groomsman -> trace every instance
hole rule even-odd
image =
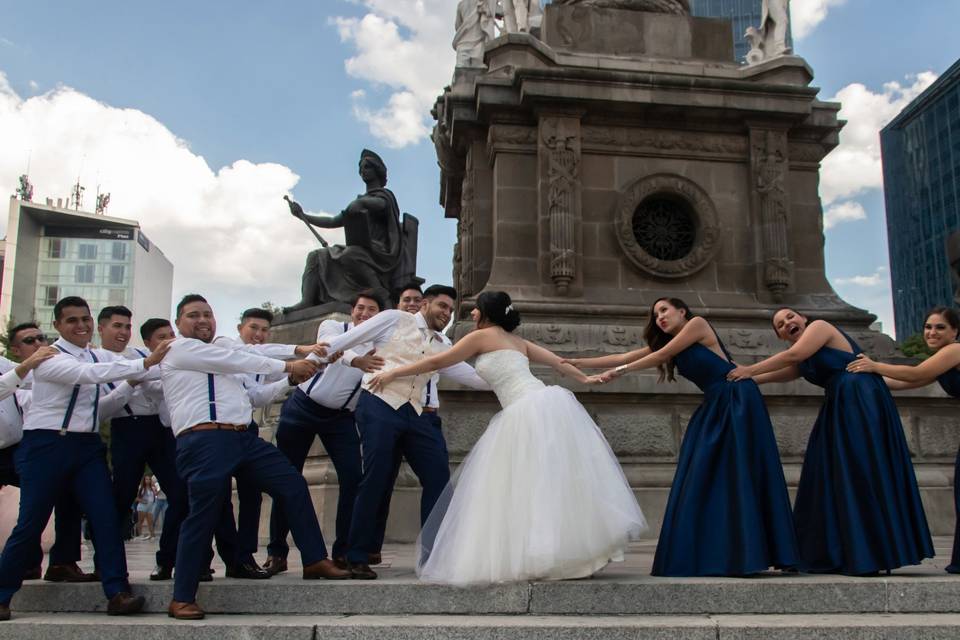
[[[66,297],[54,306],[54,326],[62,337],[53,345],[62,353],[41,364],[34,372],[33,400],[23,428],[23,438],[16,454],[16,461],[22,484],[18,521],[0,556],[0,619],[10,619],[10,599],[20,588],[25,570],[35,561],[35,550],[55,502],[64,487],[70,487],[93,528],[95,549],[104,592],[108,599],[107,614],[122,615],[140,611],[145,599],[130,594],[122,540],[119,533],[104,445],[98,433],[98,404],[101,384],[129,378],[142,377],[146,369],[160,361],[165,353],[162,347],[145,359],[97,363],[88,347],[94,324],[87,302],[78,297]]]
[[[50,549],[48,570],[43,575],[44,580],[54,582],[94,582],[98,580],[96,575],[83,572],[77,564],[81,556],[81,516],[79,507],[69,491],[63,491],[54,508],[55,543]],[[15,395],[7,400],[2,411],[7,429],[0,452],[0,485],[7,484],[20,487],[20,478],[15,468],[14,457],[22,436],[23,417],[29,408],[32,398],[33,366],[23,378]],[[40,350],[53,349],[53,353],[60,353],[47,345],[47,339],[35,323],[23,323],[8,329],[8,349],[11,355],[23,364]],[[28,580],[41,578],[42,550],[38,547],[38,565],[30,569],[24,577]]]
[[[238,505],[236,524],[237,536],[236,558],[226,561],[226,577],[246,579],[268,579],[272,574],[259,566],[254,557],[258,547],[262,494],[256,484],[243,477],[238,477],[236,486]],[[274,317],[271,311],[261,308],[251,308],[244,311],[237,329],[241,345],[263,345],[265,349],[281,349],[279,355],[285,358],[293,356],[293,348],[279,345],[268,345],[271,327]],[[269,376],[247,373],[242,375],[243,382],[254,408],[266,406],[291,388],[286,375]],[[235,349],[239,346],[236,341],[220,335],[213,343]],[[259,436],[259,425],[251,419],[250,429]],[[222,522],[218,531],[232,524],[233,520],[231,515],[228,522]],[[228,511],[232,513],[232,502]]]
[[[100,402],[100,418],[111,420],[110,448],[113,471],[113,493],[121,529],[125,533],[129,524],[131,507],[137,496],[141,480],[148,465],[163,487],[168,499],[168,508],[164,518],[156,559],[156,567],[150,576],[151,580],[170,580],[174,566],[180,526],[185,517],[188,504],[186,486],[176,471],[176,442],[171,430],[161,422],[159,415],[159,396],[149,391],[149,382],[133,387],[125,381],[118,384],[108,383],[102,391],[106,396]],[[102,349],[95,351],[102,361],[147,358],[147,350],[129,346],[132,330],[132,313],[126,306],[107,306],[98,313],[98,330]]]
[[[377,532],[369,554],[369,564],[373,565],[382,564],[382,548],[384,541],[392,495],[392,491],[388,491],[385,495],[377,515]],[[419,284],[414,281],[401,287],[397,296],[396,309],[410,313],[418,313],[423,303],[423,290]],[[428,416],[436,422],[438,430],[440,427],[439,414],[428,409],[438,409],[437,393],[432,393],[438,382],[439,376],[434,373],[424,390],[422,402],[426,412],[433,415]],[[403,458],[398,450],[388,485],[391,487],[395,486]],[[442,338],[449,344],[449,339],[441,333]]]
[[[339,488],[336,521],[336,539],[332,548],[332,556],[339,566],[344,567],[354,501],[362,473],[360,444],[354,419],[354,412],[364,371],[377,371],[383,362],[372,350],[372,345],[359,345],[354,351],[346,353],[337,361],[328,365],[298,387],[283,405],[276,433],[277,447],[301,473],[314,438],[320,439],[336,470]],[[352,302],[350,322],[327,320],[321,323],[317,335],[318,344],[339,335],[375,316],[382,309],[382,302],[371,289],[357,293]],[[275,502],[271,509],[269,554],[264,568],[273,575],[286,571],[289,548],[287,542],[288,525],[283,505]]]
[[[378,575],[369,567],[368,558],[377,541],[378,515],[386,495],[393,489],[390,483],[398,453],[404,456],[423,486],[421,501],[421,524],[425,521],[449,479],[449,462],[445,440],[430,411],[425,411],[424,394],[432,375],[424,374],[400,379],[375,393],[362,389],[355,414],[363,453],[363,475],[354,508],[347,559],[354,579],[375,579]],[[424,301],[420,311],[412,314],[397,310],[385,311],[342,335],[328,339],[328,351],[333,353],[371,342],[380,356],[385,360],[384,370],[411,363],[449,348],[441,333],[450,321],[457,293],[452,287],[433,285],[424,292]],[[441,370],[439,374],[476,389],[489,390],[489,385],[467,364],[459,363]]]
[[[190,502],[189,513],[182,526],[177,558],[173,599],[168,608],[169,616],[180,619],[201,619],[205,614],[195,601],[199,579],[217,522],[231,491],[230,476],[237,476],[250,480],[286,506],[291,530],[303,557],[303,579],[341,579],[350,577],[350,572],[339,569],[327,558],[327,552],[305,480],[278,450],[258,437],[249,427],[253,415],[250,400],[238,374],[250,373],[273,374],[287,373],[302,377],[314,375],[317,364],[304,360],[284,362],[213,344],[216,322],[212,309],[202,296],[192,294],[183,298],[176,308],[176,323],[180,337],[170,345],[169,360],[161,367],[163,386],[177,440],[177,468],[188,485]]]

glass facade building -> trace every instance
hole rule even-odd
[[[744,63],[746,55],[750,48],[744,37],[747,28],[751,26],[759,27],[762,14],[762,0],[691,0],[690,4],[692,15],[699,17],[726,18],[732,20],[732,35],[736,61]],[[792,33],[788,30],[787,38],[788,46],[792,46]]]
[[[893,300],[897,337],[901,340],[922,330],[925,310],[936,305],[953,305],[954,289],[947,253],[947,237],[960,228],[960,61],[958,61],[882,130],[880,135],[883,165],[885,201]]]

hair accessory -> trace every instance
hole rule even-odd
[[[509,304],[505,309],[505,314],[509,314],[510,312],[514,311],[514,308],[512,304]]]

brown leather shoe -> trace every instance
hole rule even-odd
[[[25,580],[37,580],[41,579],[42,575],[42,568],[39,564],[38,566],[31,569],[25,572],[23,579]]]
[[[0,604],[0,621],[7,621],[11,619],[11,614],[9,604]]]
[[[368,565],[377,565],[382,564],[382,554],[378,552],[379,553],[372,553],[368,554]]]
[[[120,592],[111,598],[108,603],[107,614],[112,616],[133,614],[141,611],[145,603],[145,596],[134,596],[128,592]]]
[[[378,577],[376,572],[372,570],[368,564],[357,563],[350,565],[350,573],[352,579],[367,580],[374,580]]]
[[[303,567],[303,580],[320,579],[336,580],[345,579],[351,578],[351,571],[340,569],[328,558]]]
[[[99,580],[98,575],[84,573],[75,562],[74,563],[55,565],[50,565],[42,578],[46,581],[54,582],[75,583],[95,582]]]
[[[199,620],[205,618],[205,613],[195,602],[191,603],[180,602],[172,600],[168,607],[168,616],[180,620]]]
[[[269,556],[263,566],[263,569],[267,571],[271,576],[288,571],[287,559],[276,556]]]

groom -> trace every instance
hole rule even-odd
[[[392,488],[393,468],[398,455],[403,455],[423,486],[421,501],[421,525],[425,521],[450,478],[448,454],[443,434],[422,404],[424,389],[432,373],[400,378],[375,393],[362,390],[355,413],[363,457],[363,474],[354,506],[347,556],[353,579],[374,579],[378,576],[368,565],[368,555],[377,544],[379,507]],[[457,294],[453,288],[434,284],[424,292],[421,310],[413,314],[398,310],[384,311],[343,334],[329,340],[328,353],[339,352],[363,343],[372,343],[377,353],[385,362],[383,371],[415,362],[449,348],[451,344],[441,332],[450,321]],[[490,390],[489,385],[465,362],[438,371],[442,375],[475,389]],[[365,384],[373,374],[364,376]]]

